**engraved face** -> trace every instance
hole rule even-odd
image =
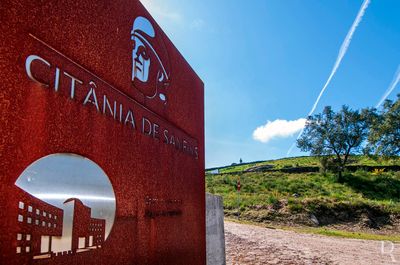
[[[142,82],[147,82],[149,77],[150,66],[151,60],[150,62],[149,52],[144,44],[139,37],[138,37],[134,35],[131,37],[133,41],[132,62],[133,67],[132,68],[132,80],[133,82],[136,78]]]
[[[139,16],[134,20],[131,32],[132,50],[132,81],[135,87],[148,99],[157,99],[165,104],[167,100],[166,93],[166,89],[169,83],[169,77],[163,61],[167,58],[164,47],[161,40],[156,38],[156,34],[153,26],[148,19]]]

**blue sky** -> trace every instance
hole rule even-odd
[[[329,105],[337,109],[345,103],[353,108],[376,106],[388,88],[394,88],[388,97],[393,100],[400,89],[398,82],[398,68],[400,64],[400,0],[373,0],[369,1],[357,0],[340,1],[326,0],[263,0],[243,1],[221,0],[141,0],[205,83],[206,121],[206,167],[211,167],[230,164],[242,158],[244,162],[285,157],[301,129],[303,120],[308,114],[332,71],[340,49],[358,15],[360,19],[348,41],[348,45],[338,68],[314,112],[320,112],[324,106]],[[295,148],[289,156],[305,155]],[[254,135],[256,129],[264,125],[269,124]],[[363,5],[365,13],[360,14]]]

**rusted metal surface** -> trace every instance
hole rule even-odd
[[[1,81],[0,98],[0,218],[0,264],[205,264],[204,118],[203,83],[171,42],[139,2],[126,0],[106,1],[83,0],[75,1],[27,1],[5,0],[0,4],[0,77]],[[20,243],[17,237],[23,227],[18,220],[20,196],[15,183],[25,169],[43,157],[61,153],[75,154],[94,161],[107,175],[114,191],[116,206],[114,223],[108,236],[100,247],[88,251],[70,252],[34,259],[39,243],[35,242],[28,253],[25,247],[29,244],[25,234]],[[133,77],[135,58],[139,60],[138,35],[144,38],[142,42],[150,65],[147,79],[139,80]],[[88,220],[102,224],[103,220],[93,218],[88,214],[91,206],[84,203],[81,207]],[[143,28],[134,23],[139,16],[151,23]],[[20,253],[16,250],[19,245],[24,246]],[[154,38],[149,29],[149,25],[154,29]],[[83,222],[76,222],[76,226],[87,224]],[[92,231],[86,228],[73,231]]]

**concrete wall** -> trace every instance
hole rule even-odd
[[[225,248],[224,225],[224,219],[223,204],[222,197],[206,193],[206,227],[207,261],[207,265],[226,265],[225,252]]]

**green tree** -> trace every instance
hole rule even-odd
[[[386,100],[380,113],[377,115],[372,124],[370,133],[368,139],[368,149],[373,152],[377,155],[381,155],[387,157],[396,156],[400,154],[400,94],[399,94],[396,101]]]
[[[334,169],[338,172],[339,180],[341,180],[343,171],[348,161],[350,155],[361,151],[365,140],[368,136],[372,110],[367,109],[362,111],[352,110],[348,106],[343,106],[339,112],[334,112],[330,106],[326,106],[322,113],[313,115],[308,117],[304,130],[301,136],[297,141],[297,145],[302,151],[309,152],[313,155],[320,156],[325,159],[334,157],[330,163],[334,165]]]

